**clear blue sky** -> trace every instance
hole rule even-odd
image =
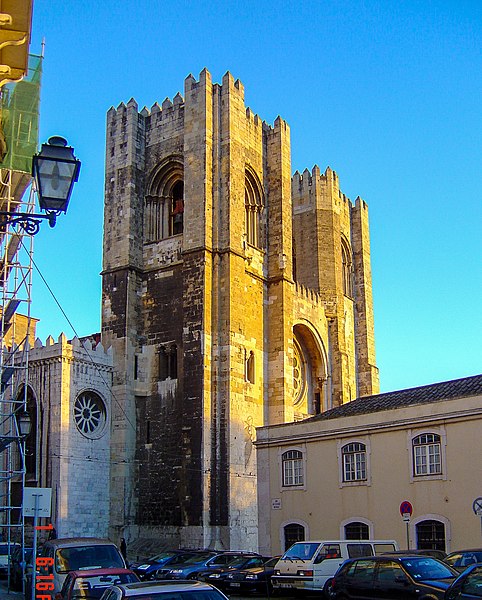
[[[482,373],[482,164],[482,2],[478,0],[417,0],[270,2],[116,0],[35,0],[31,52],[40,54],[42,37],[46,40],[41,107],[41,142],[55,134],[66,136],[83,164],[67,216],[60,217],[54,230],[45,225],[35,241],[35,260],[80,336],[100,330],[100,310],[105,114],[110,107],[134,97],[141,108],[183,92],[184,77],[207,67],[217,83],[227,70],[244,83],[246,104],[271,125],[279,113],[291,127],[292,171],[329,166],[338,172],[342,189],[353,201],[359,195],[369,204],[377,354],[383,392]],[[40,319],[38,337],[74,334],[37,274],[34,279],[32,314]]]

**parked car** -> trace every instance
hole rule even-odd
[[[447,553],[441,550],[435,549],[411,549],[409,550],[401,550],[390,552],[384,553],[387,555],[391,555],[396,554],[394,555],[409,554],[416,554],[428,556],[444,561],[444,560],[447,555]]]
[[[439,560],[426,556],[406,554],[397,556],[384,556],[366,557],[348,560],[344,563],[333,577],[328,592],[328,596],[333,599],[364,599],[371,598],[397,600],[427,600],[444,599],[445,591],[456,577],[458,573],[453,569]]]
[[[115,584],[124,584],[138,582],[140,581],[137,575],[130,569],[116,568],[110,569],[98,569],[74,571],[69,572],[64,581],[61,591],[55,595],[54,600],[98,600],[102,595],[106,589]]]
[[[270,558],[257,555],[249,555],[236,556],[224,565],[212,568],[199,572],[195,579],[201,581],[205,581],[222,589],[224,588],[225,577],[229,573],[243,569],[253,567],[260,567]]]
[[[157,580],[170,579],[178,578],[177,579],[187,578],[181,576],[173,577],[171,571],[176,570],[180,575],[183,565],[194,570],[198,564],[199,566],[199,570],[203,569],[205,563],[210,559],[219,555],[219,552],[206,550],[197,552],[195,555],[187,559],[183,562],[182,560],[163,567],[159,569],[153,574],[153,578]]]
[[[158,570],[169,565],[176,563],[183,562],[189,558],[194,557],[200,551],[174,550],[172,551],[165,551],[155,555],[142,562],[131,563],[129,567],[138,575],[141,580],[150,580]]]
[[[205,571],[218,568],[226,565],[235,558],[248,555],[247,553],[239,552],[201,552],[181,563],[176,563],[171,565],[166,569],[158,570],[156,576],[160,579],[169,579],[173,580],[180,579],[196,579],[199,573]],[[252,557],[254,554],[250,554]]]
[[[367,556],[375,556],[391,551],[398,550],[398,543],[394,540],[313,540],[296,542],[283,554],[275,568],[272,578],[273,588],[277,591],[289,590],[293,591],[297,590],[301,593],[321,592],[326,593],[332,577],[345,559]]]
[[[22,590],[22,576],[23,578],[22,562],[25,562],[25,572],[31,572],[32,568],[32,548],[26,547],[24,549],[23,558],[22,555],[22,546],[16,546],[11,554],[10,569],[10,587],[14,590]]]
[[[469,566],[476,563],[482,563],[482,549],[473,549],[463,550],[451,553],[444,558],[444,562],[445,562],[449,565],[455,569],[460,573],[462,572]]]
[[[264,595],[271,596],[273,592],[271,580],[275,567],[280,557],[279,555],[268,560],[261,566],[228,572],[223,576],[222,589],[230,593],[236,592],[241,594],[260,593]]]
[[[126,598],[130,598],[138,600],[162,600],[163,596],[167,596],[169,600],[227,600],[227,597],[219,590],[208,584],[195,581],[191,582],[156,581],[138,582],[140,583],[114,585],[102,595],[101,600],[123,600]]]
[[[8,568],[10,557],[14,550],[16,548],[20,546],[20,544],[13,542],[8,543],[3,541],[0,545],[0,575],[6,576],[8,572]]]
[[[482,565],[480,563],[469,566],[451,585],[447,590],[445,594],[445,600],[480,600],[482,597]]]
[[[52,567],[43,567],[37,572],[41,575],[53,575],[54,588],[51,595],[53,596],[61,590],[66,576],[71,571],[99,568],[126,568],[126,564],[119,550],[115,544],[107,539],[93,538],[59,538],[45,542],[40,553],[40,557],[47,557],[52,559],[53,563]],[[31,578],[27,577],[27,585],[31,585]]]

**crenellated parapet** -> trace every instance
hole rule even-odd
[[[300,283],[296,282],[295,287],[296,295],[299,297],[309,301],[313,303],[317,303],[322,304],[322,297],[317,291],[305,286]]]
[[[51,359],[61,359],[65,358],[76,361],[89,362],[98,367],[110,369],[112,366],[112,348],[105,349],[101,342],[92,337],[81,338],[75,337],[69,341],[64,333],[61,333],[56,342],[52,336],[48,336],[44,344],[38,337],[33,347],[28,350],[28,358],[29,362],[32,366],[38,361],[47,361]]]

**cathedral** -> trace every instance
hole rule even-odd
[[[110,402],[110,537],[176,546],[255,550],[258,546],[256,427],[299,421],[379,390],[375,355],[368,208],[359,196],[354,203],[342,193],[337,174],[330,168],[291,173],[289,125],[279,117],[271,126],[245,106],[243,85],[228,72],[218,85],[204,69],[197,80],[190,74],[185,80],[184,92],[140,112],[134,99],[109,110],[107,120],[102,297],[102,347],[109,350],[113,362],[112,391]]]

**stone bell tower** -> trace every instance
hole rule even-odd
[[[291,179],[289,127],[279,116],[271,127],[245,107],[243,85],[228,73],[215,85],[206,69],[196,78],[186,78],[184,92],[140,112],[134,99],[108,111],[107,126],[102,333],[104,347],[112,346],[114,364],[111,451],[111,536],[125,535],[130,541],[152,539],[171,545],[255,550],[257,546],[256,459],[253,443],[256,427],[305,417],[352,398],[358,389],[374,394],[377,385],[371,325],[372,309],[368,296],[368,327],[356,325],[357,301],[351,298],[353,319],[337,304],[344,302],[341,234],[345,235],[350,264],[345,269],[348,278],[357,270],[357,251],[364,265],[370,257],[351,242],[351,216],[367,206],[357,201],[357,208],[345,213],[337,190],[331,196],[311,192],[312,182]],[[318,189],[333,184],[335,173],[314,176]],[[302,213],[307,220],[314,245],[304,248]],[[323,237],[331,226],[332,243],[323,256]],[[366,277],[354,286],[371,292],[371,281]],[[331,255],[330,283],[322,282]],[[316,266],[303,264],[315,253],[319,258]],[[329,213],[342,213],[343,229]],[[357,365],[364,363],[366,373],[358,377]],[[301,277],[296,283],[294,265]]]

